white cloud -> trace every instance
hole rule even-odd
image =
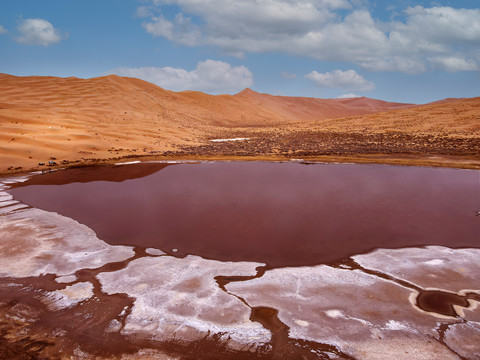
[[[450,71],[475,70],[480,62],[480,9],[458,9],[440,6],[428,8],[420,6],[405,8],[402,21],[381,22],[374,20],[360,0],[238,0],[234,1],[214,0],[205,1],[193,0],[152,0],[138,11],[147,19],[142,26],[154,36],[161,36],[178,43],[190,46],[216,46],[226,53],[241,57],[244,53],[279,52],[312,57],[320,60],[351,62],[371,71],[399,71],[407,73],[418,73],[433,69],[442,69]],[[182,10],[172,19],[161,13],[164,5],[176,5]]]
[[[1,24],[0,27],[0,35],[7,33],[7,31]]]
[[[195,90],[213,93],[233,93],[253,85],[253,74],[244,66],[233,67],[226,62],[209,60],[198,63],[195,70],[189,71],[179,68],[165,67],[161,68],[155,67],[127,68],[118,68],[109,72],[118,75],[139,78],[156,84],[164,88],[175,91],[191,90]]]
[[[346,93],[348,94],[343,94],[338,96],[337,98],[340,99],[344,99],[355,98],[362,97],[353,93]]]
[[[167,39],[184,45],[193,46],[198,42],[201,35],[198,27],[191,22],[189,18],[185,17],[181,14],[177,14],[173,22],[169,21],[162,16],[152,16],[151,22],[144,22],[142,25],[146,31],[154,36],[163,37],[167,38]]]
[[[43,19],[24,19],[18,27],[19,36],[16,39],[16,41],[22,44],[27,45],[33,45],[48,46],[52,44],[60,42],[64,36],[62,36],[61,32],[54,28],[52,24],[48,21]]]
[[[135,15],[138,17],[145,18],[151,16],[152,16],[152,14],[148,6],[139,6],[136,11]]]
[[[444,70],[452,72],[461,71],[470,71],[479,70],[478,63],[471,59],[466,59],[459,57],[452,56],[450,57],[433,57],[429,58],[429,62],[435,67],[441,70]]]
[[[433,44],[450,44],[460,42],[476,42],[480,41],[480,9],[456,9],[449,7],[442,7],[424,8],[421,6],[407,8],[406,13],[408,17],[406,24],[400,24],[396,27],[398,31],[402,31],[406,33],[410,33],[411,36],[415,35],[424,41]]]
[[[226,1],[220,0],[199,1],[195,0],[152,0],[152,4],[160,6],[150,8],[150,21],[144,22],[143,27],[154,36],[163,36],[171,40],[185,45],[185,38],[196,40],[188,45],[213,45],[221,47],[224,52],[241,57],[243,52],[254,52],[273,51],[284,43],[286,37],[293,41],[313,27],[320,27],[328,21],[333,19],[334,15],[329,9],[346,8],[350,6],[347,0],[271,0],[267,1],[247,0]],[[183,13],[177,14],[174,19],[166,19],[161,12],[161,5],[178,5],[183,9]],[[192,15],[202,20],[203,26],[193,25],[188,17],[182,14]],[[178,19],[179,14],[188,21],[188,25]],[[146,14],[145,9],[141,9],[141,13]],[[152,15],[156,12],[160,14]]]
[[[370,91],[374,89],[375,85],[371,82],[367,80],[356,72],[357,71],[351,70],[344,71],[338,70],[333,70],[332,72],[322,73],[316,72],[318,71],[313,71],[305,76],[306,78],[311,80],[315,82],[317,86],[321,87],[332,88],[339,88],[347,90],[366,91]]]

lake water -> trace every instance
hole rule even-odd
[[[107,243],[157,248],[176,256],[191,254],[224,261],[254,261],[266,263],[271,267],[299,266],[331,263],[378,248],[397,248],[425,245],[440,245],[454,248],[467,247],[480,247],[480,203],[480,172],[472,170],[349,164],[316,164],[249,162],[215,162],[194,164],[141,164],[72,169],[36,176],[10,190],[16,199],[33,206],[70,217],[92,228]]]

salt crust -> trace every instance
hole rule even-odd
[[[368,254],[354,256],[353,258],[357,263],[366,268],[376,270],[394,277],[403,279],[415,284],[423,288],[431,288],[442,289],[453,292],[458,292],[464,289],[479,289],[478,277],[480,273],[480,249],[454,249],[437,246],[430,246],[423,248],[385,249],[379,249]]]
[[[263,264],[242,262],[223,262],[203,259],[196,256],[188,256],[182,259],[166,256],[155,258],[143,258],[133,261],[124,269],[116,272],[99,274],[98,277],[101,282],[103,291],[110,294],[119,293],[126,293],[136,298],[131,314],[128,316],[125,327],[122,332],[127,335],[142,333],[157,340],[167,341],[173,338],[183,340],[199,340],[209,334],[226,333],[225,338],[229,337],[233,343],[247,345],[268,343],[271,338],[270,332],[257,323],[249,320],[250,309],[235,297],[221,290],[213,278],[218,275],[235,276],[239,275],[243,276],[254,275],[256,267]]]
[[[58,277],[54,280],[58,283],[69,283],[73,282],[77,280],[77,277],[74,275],[66,275],[68,276],[64,276]]]
[[[121,261],[133,256],[134,252],[131,247],[121,246],[111,246],[98,239],[94,231],[70,218],[54,213],[32,208],[27,208],[20,212],[9,211],[1,217],[0,226],[0,251],[2,258],[0,265],[0,277],[21,277],[38,276],[46,274],[55,274],[59,276],[72,274],[78,270],[86,268],[97,268],[107,263]],[[17,206],[26,206],[22,203]],[[0,196],[6,194],[0,192]]]
[[[136,277],[128,280],[133,281],[131,288],[127,285],[124,291],[138,298],[124,330],[127,333],[141,332],[156,328],[155,337],[170,340],[174,336],[187,339],[199,339],[213,333],[226,333],[225,338],[230,337],[233,343],[246,345],[267,343],[271,339],[270,332],[257,323],[249,321],[250,309],[239,300],[220,289],[213,278],[217,275],[252,275],[256,273],[255,268],[264,264],[252,263],[227,263],[205,260],[198,257],[190,256],[184,259],[168,257],[139,259],[131,263],[128,268],[137,271]],[[93,230],[69,218],[54,213],[32,208],[29,208],[21,213],[9,211],[5,213],[0,224],[2,261],[0,265],[0,277],[32,277],[47,274],[56,274],[58,282],[63,283],[75,280],[73,274],[80,269],[97,268],[107,263],[121,261],[133,256],[134,252],[132,248],[123,246],[111,246],[97,238]],[[83,283],[70,286],[63,290],[52,292],[44,299],[49,305],[58,308],[72,306],[92,295]],[[100,274],[99,278],[117,277],[118,282],[108,281],[103,284],[107,292],[109,288],[116,287],[115,292],[124,285],[121,278],[124,271]],[[143,274],[149,279],[139,285],[134,279]],[[8,193],[0,192],[1,200],[11,201],[12,197]],[[147,253],[154,255],[165,254],[157,249],[148,249]],[[158,306],[159,302],[165,310],[165,315],[159,316]],[[159,284],[158,275],[163,279]]]
[[[166,253],[161,250],[153,248],[147,248],[145,251],[147,254],[156,256],[165,255],[165,254]]]
[[[141,161],[131,161],[129,162],[124,162],[116,163],[114,164],[118,166],[123,165],[128,165],[141,163]]]
[[[263,306],[272,307],[279,310],[278,316],[290,329],[289,333],[290,337],[335,345],[343,351],[358,359],[409,359],[413,358],[418,359],[458,359],[451,353],[445,353],[446,347],[430,339],[438,337],[437,330],[440,320],[428,313],[420,312],[408,302],[413,290],[397,283],[359,270],[349,270],[321,265],[312,267],[275,269],[266,272],[263,277],[244,282],[229,283],[226,287],[230,292],[245,299],[252,306]],[[393,258],[400,265],[405,257],[405,262],[410,265],[398,270],[398,278],[409,278],[415,275],[418,284],[430,283],[429,271],[425,272],[412,265],[424,266],[440,272],[444,278],[457,278],[457,273],[463,268],[462,274],[467,274],[455,287],[464,289],[471,285],[471,276],[476,273],[480,257],[480,251],[473,249],[454,250],[438,247],[392,250],[378,250],[370,254],[355,256],[355,260],[364,266],[376,263],[375,269],[381,272],[385,269],[396,270],[391,264]],[[409,355],[404,355],[403,347],[411,342],[413,347]],[[453,268],[439,266],[438,259],[440,259]],[[467,347],[472,342],[463,340]],[[380,262],[374,255],[380,253]],[[381,256],[382,252],[387,252],[389,256]],[[459,340],[459,347],[463,346]]]
[[[89,282],[81,282],[67,287],[61,290],[50,292],[43,301],[47,305],[50,310],[57,310],[65,308],[69,308],[76,305],[80,302],[88,299],[93,296],[93,285]]]
[[[450,326],[445,335],[445,341],[452,349],[465,358],[471,360],[475,360],[480,359],[480,322],[470,322],[468,323],[458,324]]]
[[[311,267],[274,269],[266,272],[263,277],[244,282],[231,283],[226,286],[229,291],[245,299],[249,305],[273,307],[279,310],[279,317],[290,329],[290,337],[333,344],[343,348],[350,342],[374,336],[399,329],[393,328],[394,324],[401,324],[402,331],[412,330],[433,336],[438,320],[426,314],[419,313],[409,305],[408,298],[411,291],[392,282],[355,270],[346,270],[320,265]],[[309,326],[299,326],[299,321],[308,322]]]
[[[454,353],[431,338],[415,336],[404,336],[396,334],[392,337],[380,339],[371,338],[361,342],[355,342],[350,345],[351,350],[349,352],[353,358],[360,360],[450,360],[461,360]]]
[[[213,139],[208,141],[213,142],[228,142],[239,141],[243,141],[250,140],[250,138],[231,138],[229,139]]]

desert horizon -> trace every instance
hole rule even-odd
[[[43,169],[39,164],[51,161],[62,167],[86,163],[116,161],[123,158],[177,158],[193,156],[197,158],[242,158],[283,159],[303,157],[310,159],[384,162],[478,167],[480,98],[455,99],[451,98],[420,105],[387,102],[363,97],[332,99],[278,96],[258,93],[248,88],[234,95],[211,95],[196,91],[172,92],[142,80],[112,75],[89,79],[31,76],[21,77],[0,73],[0,173],[22,172]],[[337,149],[335,138],[351,143],[351,150]],[[249,138],[244,141],[212,143],[210,139]],[[268,137],[276,139],[275,143],[268,144]]]

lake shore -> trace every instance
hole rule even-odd
[[[368,155],[362,154],[346,156],[333,156],[329,155],[297,157],[291,157],[279,155],[241,155],[235,156],[218,154],[214,155],[183,154],[180,152],[173,155],[137,155],[133,154],[115,157],[96,158],[92,158],[77,160],[67,160],[62,163],[50,166],[46,165],[42,166],[38,165],[34,166],[27,164],[23,166],[13,168],[0,171],[0,176],[7,177],[7,176],[28,174],[32,172],[45,171],[45,172],[63,169],[103,165],[108,165],[131,162],[158,162],[181,161],[261,161],[286,162],[290,161],[303,162],[347,163],[389,165],[431,167],[443,167],[463,169],[480,169],[480,158],[476,156],[433,155],[427,154],[422,155],[400,154],[393,155],[381,154],[376,154]]]

